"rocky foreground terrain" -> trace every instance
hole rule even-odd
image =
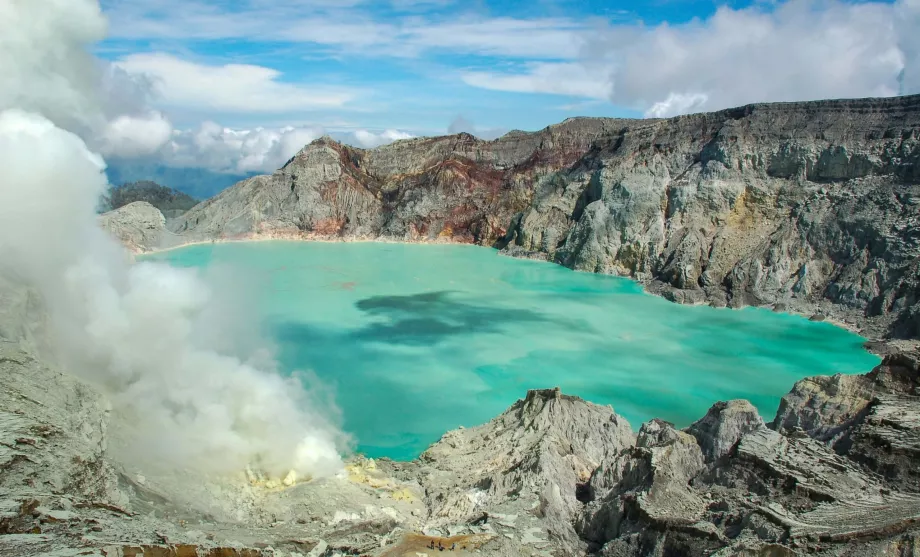
[[[257,237],[324,237],[469,242],[499,247],[510,255],[545,258],[576,269],[630,276],[675,301],[723,306],[766,305],[846,322],[868,336],[914,338],[920,335],[918,213],[920,206],[920,95],[893,98],[766,104],[659,120],[575,118],[534,133],[512,132],[494,141],[481,141],[467,134],[407,140],[371,150],[354,149],[325,137],[310,144],[273,175],[246,179],[168,223],[137,249],[156,249],[190,242]]]
[[[99,391],[41,360],[42,304],[27,289],[4,280],[0,292],[0,556],[246,556],[344,556],[415,557],[427,555],[567,556],[838,555],[916,555],[920,544],[920,353],[916,342],[888,343],[883,363],[866,376],[819,377],[803,380],[785,397],[774,422],[766,425],[750,403],[740,400],[716,403],[702,419],[682,431],[657,419],[634,428],[609,407],[595,405],[554,390],[533,391],[486,425],[448,432],[412,463],[353,458],[339,477],[295,482],[262,477],[257,470],[241,470],[237,476],[206,478],[122,458],[123,422]]]

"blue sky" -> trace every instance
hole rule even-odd
[[[152,107],[163,113],[177,130],[192,130],[206,120],[238,130],[297,128],[349,134],[368,132],[368,146],[394,137],[468,131],[489,138],[511,129],[535,130],[572,116],[666,116],[754,102],[897,94],[904,91],[904,72],[914,64],[918,9],[916,0],[853,2],[822,0],[759,1],[657,0],[650,2],[586,0],[100,0],[110,23],[109,38],[96,46],[95,53],[135,76],[144,76]]]

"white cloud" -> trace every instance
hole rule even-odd
[[[140,116],[121,115],[109,122],[105,127],[100,138],[100,150],[104,155],[128,158],[144,156],[155,152],[169,140],[172,134],[172,126],[161,114],[154,112]]]
[[[282,166],[306,145],[318,138],[327,134],[344,143],[363,148],[371,148],[414,136],[408,133],[393,129],[376,132],[362,129],[346,132],[329,132],[320,126],[287,127],[278,129],[255,128],[251,130],[225,128],[213,122],[204,122],[196,130],[176,131],[158,156],[164,164],[176,167],[201,167],[220,172],[244,173],[253,172],[270,173]]]
[[[920,0],[900,0],[895,4],[808,0],[791,1],[736,10],[722,6],[712,17],[679,25],[662,24],[654,27],[623,25],[597,31],[583,48],[581,63],[533,63],[516,72],[474,72],[463,74],[463,80],[472,86],[505,91],[561,94],[594,99],[609,98],[614,104],[643,111],[650,116],[668,116],[693,111],[712,110],[756,102],[895,95],[903,85],[903,93],[920,91]]]
[[[574,63],[533,63],[526,65],[525,71],[512,74],[500,74],[489,72],[467,72],[462,75],[463,81],[471,86],[501,91],[531,93],[546,93],[598,99],[605,99],[609,96],[612,83],[610,76],[611,70],[603,66]]]
[[[352,132],[353,140],[346,135],[342,140],[349,143],[354,143],[358,146],[364,148],[371,148],[390,143],[394,141],[413,138],[413,134],[391,129],[379,133],[375,133],[367,130],[357,130]]]
[[[134,79],[95,59],[85,48],[104,38],[107,24],[95,1],[71,0],[6,0],[0,4],[0,72],[3,82],[0,92],[0,110],[13,107],[41,113],[61,127],[80,135],[94,148],[107,150],[124,149],[139,154],[147,154],[158,149],[168,136],[170,124],[163,116],[147,108],[145,83]],[[145,128],[137,132],[127,129],[132,122]]]
[[[129,73],[149,78],[160,101],[166,105],[223,112],[273,112],[278,113],[305,110],[340,107],[354,97],[350,92],[280,82],[281,72],[262,66],[242,64],[210,65],[195,63],[162,53],[132,54],[119,60],[116,65]]]
[[[846,97],[897,95],[897,76],[903,66],[894,28],[894,8],[885,4],[853,4],[831,1],[793,0],[766,11],[758,7],[741,10],[721,8],[708,20],[680,26],[660,26],[645,30],[613,30],[596,45],[615,69],[611,99],[614,103],[644,109],[656,107],[656,115],[664,116],[692,110],[711,110],[755,102],[805,100]]]
[[[316,127],[288,128],[276,130],[261,129],[247,130],[236,130],[224,127],[212,122],[205,122],[194,130],[175,132],[171,140],[160,155],[166,165],[180,167],[201,167],[216,171],[241,173],[254,172],[271,172],[280,167],[304,146],[324,133],[324,129]]]

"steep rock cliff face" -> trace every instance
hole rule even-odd
[[[514,249],[541,253],[575,269],[622,274],[653,281],[674,300],[739,305],[830,301],[853,315],[881,322],[895,336],[917,336],[918,322],[916,308],[920,182],[920,97],[761,105],[631,125],[554,181],[556,187],[537,192],[532,206],[521,215],[505,241]]]
[[[494,142],[479,141],[469,134],[408,140],[367,151],[348,147],[326,137],[312,142],[273,175],[248,179],[196,207],[170,224],[170,229],[193,240],[223,238],[260,234],[311,233],[323,236],[391,237],[407,240],[447,239],[490,244],[503,236],[513,215],[529,206],[535,181],[582,158],[596,140],[617,125],[614,119],[574,119],[533,134],[513,132]]]

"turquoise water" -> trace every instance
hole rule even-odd
[[[212,274],[246,277],[248,303],[256,307],[267,334],[276,341],[284,370],[312,369],[332,391],[342,411],[345,429],[356,437],[358,450],[368,455],[412,459],[449,429],[480,424],[495,416],[530,389],[555,387],[597,403],[609,404],[636,427],[656,416],[684,426],[701,417],[715,401],[742,397],[752,401],[769,421],[782,397],[797,379],[815,374],[860,373],[870,370],[879,359],[861,349],[862,338],[831,325],[760,309],[734,310],[681,306],[644,293],[639,285],[626,279],[576,272],[548,263],[507,258],[490,249],[469,246],[338,243],[262,242],[199,245],[151,256],[181,266],[209,268]]]

